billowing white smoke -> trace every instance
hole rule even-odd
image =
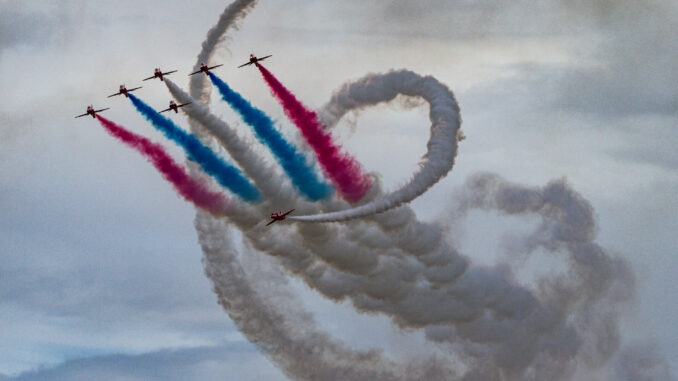
[[[243,334],[254,343],[290,377],[295,379],[316,380],[400,380],[422,379],[425,375],[423,368],[435,375],[432,379],[445,380],[451,373],[439,361],[431,360],[423,366],[412,366],[406,367],[384,360],[379,352],[351,350],[322,333],[318,332],[314,321],[306,314],[299,314],[299,305],[303,304],[286,289],[286,279],[280,272],[270,268],[258,269],[256,277],[265,277],[267,286],[264,294],[257,291],[238,261],[238,256],[232,244],[233,238],[225,224],[206,219],[204,214],[197,216],[195,223],[204,255],[205,272],[212,281],[220,303]],[[253,255],[257,253],[249,252],[244,255]]]
[[[393,208],[413,200],[435,184],[452,169],[457,151],[457,144],[461,133],[460,129],[461,121],[458,104],[453,94],[446,86],[430,76],[423,77],[406,69],[382,74],[369,75],[355,82],[346,84],[336,93],[320,113],[325,124],[332,127],[349,111],[362,109],[379,103],[391,101],[398,95],[422,97],[430,104],[431,133],[427,146],[427,151],[420,162],[419,169],[405,185],[391,193],[360,206],[346,210],[313,215],[291,217],[290,220],[311,222],[342,221],[367,216]]]
[[[530,286],[518,283],[511,265],[475,266],[446,241],[444,232],[437,226],[419,222],[407,206],[368,216],[360,206],[339,220],[363,215],[368,218],[343,224],[285,224],[263,231],[260,221],[269,205],[237,205],[239,211],[227,217],[246,238],[245,246],[277,258],[282,267],[328,298],[350,300],[358,310],[388,315],[398,326],[422,329],[428,338],[449,352],[447,365],[433,358],[398,366],[373,351],[354,351],[317,330],[311,319],[285,290],[285,279],[276,266],[248,275],[241,267],[226,223],[199,212],[195,223],[205,255],[205,271],[212,281],[219,300],[241,331],[293,379],[384,379],[521,380],[564,380],[593,368],[616,367],[608,373],[628,378],[637,373],[609,361],[619,350],[618,310],[633,296],[633,277],[625,262],[610,255],[595,243],[595,221],[591,206],[561,179],[539,189],[512,184],[494,175],[484,174],[472,177],[451,202],[453,210],[448,218],[459,217],[471,209],[494,210],[506,215],[534,215],[540,219],[539,227],[513,248],[524,256],[540,251],[563,257],[568,268],[559,276],[548,274]],[[399,94],[422,96],[431,104],[432,129],[428,152],[419,171],[407,185],[378,202],[368,202],[373,213],[412,199],[436,182],[452,168],[459,136],[459,112],[451,92],[436,80],[404,70],[366,77],[343,87],[320,113],[330,128],[347,112],[392,99]],[[190,117],[192,131],[206,140],[205,128],[221,141],[248,174],[262,164],[263,173],[279,174],[246,151],[224,122],[212,117],[206,109]],[[255,1],[238,1],[227,7],[216,28],[211,29],[198,61],[207,62],[224,32],[251,8]],[[627,363],[644,361],[643,375],[663,374],[658,356],[644,354],[656,362],[642,360],[635,351],[625,350],[622,354]],[[191,96],[209,105],[209,87],[204,85],[204,75],[191,81]],[[305,205],[310,213],[337,205]],[[457,375],[449,367],[462,361]],[[369,197],[379,198],[377,186]],[[253,178],[259,187],[267,180]]]
[[[399,367],[382,359],[378,352],[357,352],[346,348],[338,342],[317,331],[299,303],[281,313],[281,307],[275,301],[257,294],[238,263],[228,227],[224,223],[198,210],[196,218],[196,227],[205,257],[205,272],[212,281],[220,303],[243,333],[280,367],[289,376],[298,379],[406,380],[427,378],[437,380],[448,379],[451,373],[444,364],[432,359]],[[227,7],[220,17],[218,24],[211,29],[199,55],[196,67],[202,62],[208,62],[216,46],[228,29],[251,9],[255,1],[237,1]],[[231,217],[241,231],[249,231],[251,237],[264,238],[262,232],[255,227],[262,217],[246,205],[238,204],[238,210]],[[209,103],[209,87],[205,87],[203,76],[194,76],[191,82],[191,94],[202,102]],[[265,278],[270,289],[266,289],[268,296],[274,290],[283,294],[285,285],[281,273],[268,273]],[[190,118],[191,131],[205,141],[211,137],[205,134],[202,126],[196,119]],[[285,238],[271,234],[268,238],[259,240],[260,247],[268,242],[276,242]],[[239,144],[232,136],[221,136],[222,144]],[[201,176],[200,170],[189,162],[194,176]],[[295,250],[294,245],[283,245],[281,250],[289,252]],[[229,133],[226,128],[221,133]]]

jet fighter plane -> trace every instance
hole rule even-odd
[[[134,91],[143,87],[139,87],[131,89],[126,89],[125,85],[120,85],[119,92],[108,96],[109,98],[115,96],[119,95],[124,94],[127,99],[128,97],[128,92]]]
[[[261,61],[268,58],[272,56],[273,55],[269,55],[261,58],[257,58],[255,55],[251,54],[248,62],[242,65],[238,66],[238,68],[253,64],[258,65],[258,61]]]
[[[276,222],[280,221],[285,220],[287,215],[294,211],[296,209],[292,209],[284,213],[284,214],[280,211],[272,213],[270,217],[271,221],[265,226],[268,226]]]
[[[163,73],[159,68],[155,68],[153,76],[143,79],[143,81],[149,80],[151,79],[158,78],[162,81],[164,81],[163,77],[164,75],[168,75],[177,71],[178,70],[175,70]]]
[[[171,100],[169,104],[169,108],[166,109],[159,112],[162,113],[167,111],[174,110],[176,114],[177,112],[178,114],[178,108],[185,106],[192,103],[193,102],[189,102],[179,105],[178,105],[173,101]]]
[[[209,70],[222,66],[224,65],[222,64],[221,64],[209,67],[203,63],[201,63],[200,70],[197,71],[190,74],[188,75],[190,76],[203,72],[204,72],[207,77]]]
[[[110,109],[108,108],[101,109],[99,110],[95,110],[93,106],[91,105],[87,107],[87,112],[83,114],[74,117],[77,118],[89,115],[91,115],[93,119],[94,118],[96,113],[104,111]]]

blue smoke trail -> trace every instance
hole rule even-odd
[[[133,95],[129,94],[130,99],[137,110],[168,138],[179,144],[185,151],[189,159],[199,164],[205,172],[212,176],[223,186],[242,198],[247,201],[258,201],[260,198],[260,193],[244,176],[239,169],[225,162],[220,158],[210,149],[204,145],[194,136],[181,129],[177,126],[169,119],[161,115],[142,101]]]
[[[258,139],[268,147],[274,155],[295,186],[300,192],[311,200],[318,200],[329,196],[333,191],[332,187],[321,181],[301,153],[290,143],[285,140],[278,130],[274,126],[274,122],[265,113],[254,106],[231,88],[223,81],[208,71],[211,81],[217,88],[225,101],[238,112],[246,123],[253,127]]]

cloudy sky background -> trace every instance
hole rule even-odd
[[[180,71],[171,78],[184,87],[203,38],[228,2],[202,0],[199,5],[181,1],[152,2],[0,1],[0,309],[0,380],[69,379],[79,375],[150,379],[205,379],[227,375],[242,379],[285,379],[280,372],[244,340],[219,307],[201,265],[191,206],[177,197],[172,188],[140,156],[112,139],[91,118],[72,119],[89,105],[112,107],[104,116],[164,144],[180,161],[182,152],[155,132],[122,97],[107,99],[121,83],[135,87],[157,67]],[[636,273],[638,297],[623,323],[624,339],[655,343],[675,372],[678,365],[678,301],[675,274],[678,269],[678,150],[678,7],[670,1],[595,1],[520,3],[455,1],[381,2],[344,1],[335,3],[297,0],[260,3],[214,60],[226,64],[215,73],[279,121],[290,136],[294,132],[256,70],[234,69],[251,54],[275,54],[267,66],[311,107],[320,107],[340,84],[368,73],[403,67],[434,76],[455,91],[462,110],[464,135],[454,171],[412,205],[424,220],[439,217],[452,189],[476,171],[495,171],[510,180],[537,186],[563,176],[595,207],[599,221],[599,243],[630,260]],[[425,107],[404,110],[397,105],[372,108],[337,129],[338,136],[368,169],[380,172],[391,189],[406,180],[426,148],[428,121]],[[307,305],[324,329],[358,347],[378,347],[393,355],[426,346],[416,334],[400,334],[385,318],[356,315],[349,307],[332,305],[297,283]],[[502,234],[517,227],[493,215],[473,213],[457,233],[465,253],[481,264],[497,260]],[[171,99],[163,84],[146,81],[137,95],[159,109]],[[226,106],[214,100],[213,109],[235,124],[244,135],[252,135]],[[171,117],[187,127],[182,115]]]

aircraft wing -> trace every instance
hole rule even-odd
[[[267,55],[267,56],[259,58],[258,57],[258,61],[260,61],[266,59],[270,57],[272,57],[272,55]]]
[[[239,66],[237,67],[239,68],[249,65],[250,65],[254,62],[248,62]]]
[[[188,102],[184,104],[182,104],[177,106],[178,108],[181,107],[191,104],[193,102]]]
[[[177,72],[177,70],[175,70],[171,71],[162,73],[164,75],[166,75]]]
[[[208,70],[210,70],[224,65],[222,64],[218,64],[220,65],[211,66],[213,67],[208,67]]]
[[[200,70],[197,71],[190,74],[189,75],[189,76],[200,73],[202,71]]]
[[[265,225],[268,226],[278,221],[275,219],[273,219],[268,223]]]
[[[168,108],[166,109],[158,112],[161,113],[171,110],[171,108]]]
[[[103,109],[93,111],[95,112],[95,113],[104,111],[109,109],[111,108],[105,108]]]
[[[141,88],[143,87],[136,87],[138,88],[133,88],[126,91],[130,92]]]
[[[118,92],[120,93],[113,94],[108,96],[108,98],[122,94],[123,93]]]
[[[89,114],[87,113],[81,115],[75,116],[75,118],[84,117],[82,116],[86,116]]]
[[[282,215],[285,216],[293,212],[295,209],[291,209],[293,210],[290,210],[287,212]]]
[[[155,78],[155,74],[154,76],[149,77],[142,80],[143,81],[149,80]]]

